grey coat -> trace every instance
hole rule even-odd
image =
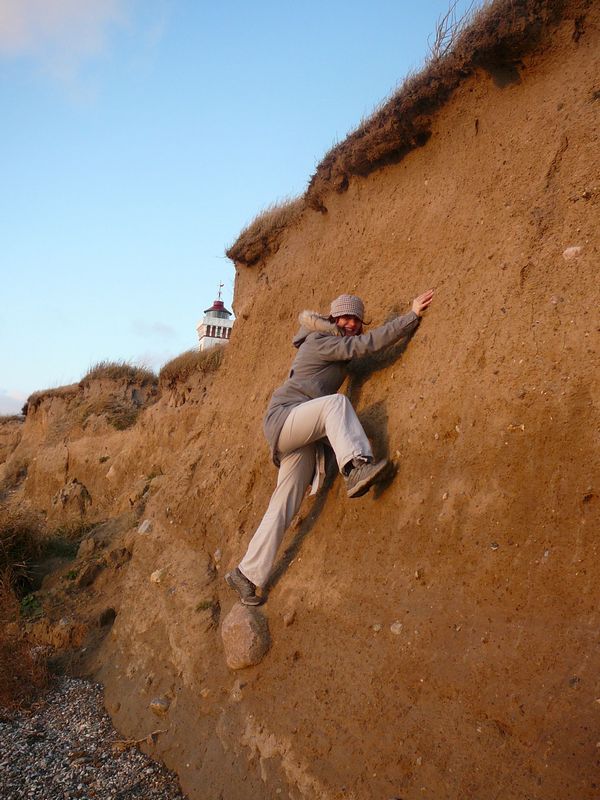
[[[337,392],[347,375],[347,366],[350,361],[376,352],[411,334],[419,325],[419,316],[412,311],[366,333],[356,336],[343,335],[339,328],[325,317],[309,311],[304,311],[298,316],[301,326],[292,343],[298,350],[287,379],[272,395],[264,420],[264,432],[271,449],[275,464],[279,466],[276,448],[280,432],[291,410],[300,403]]]

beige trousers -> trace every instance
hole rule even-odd
[[[238,566],[243,574],[256,585],[261,587],[265,585],[272,570],[277,552],[285,532],[299,508],[306,490],[314,475],[316,459],[316,442],[326,437],[333,448],[340,471],[352,459],[361,456],[372,458],[372,450],[361,424],[348,398],[341,394],[334,394],[308,401],[295,407],[288,416],[280,433],[277,446],[280,463],[277,485],[265,514],[248,547],[246,554]]]

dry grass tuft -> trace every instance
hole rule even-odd
[[[20,606],[19,597],[30,589],[31,567],[40,557],[43,550],[42,528],[39,518],[31,514],[13,511],[3,508],[0,512],[0,708],[16,708],[33,700],[39,691],[47,685],[48,675],[45,661],[35,657],[29,646],[22,638],[19,630]]]
[[[37,594],[31,594],[34,584],[33,567],[45,558],[74,556],[83,530],[81,526],[72,530],[59,530],[49,537],[41,518],[35,514],[4,507],[0,509],[0,708],[11,709],[22,707],[33,701],[48,684],[47,656],[41,648],[32,648],[24,636],[21,621],[25,618],[33,619],[44,613]]]
[[[295,221],[306,207],[325,213],[328,193],[346,191],[353,176],[364,176],[388,164],[397,163],[411,151],[425,145],[430,137],[433,117],[448,100],[457,87],[479,69],[486,70],[500,87],[519,80],[519,60],[538,45],[553,25],[560,22],[567,0],[491,0],[475,12],[457,18],[455,0],[450,0],[449,10],[438,22],[430,46],[430,54],[422,70],[407,77],[399,89],[341,142],[333,147],[320,162],[303,197],[264,212],[244,229],[236,241],[225,254],[238,264],[252,265],[276,252],[284,230]]]
[[[80,414],[81,422],[84,426],[89,417],[94,416],[104,416],[109,424],[113,426],[116,430],[124,430],[134,425],[139,416],[142,406],[113,396],[95,398],[88,401],[82,402],[78,409]]]
[[[163,365],[159,374],[160,387],[164,389],[174,389],[179,384],[184,382],[195,373],[207,374],[216,371],[222,362],[226,345],[221,345],[202,351],[193,349],[185,352]]]
[[[473,10],[474,0],[463,14],[459,16],[457,14],[458,0],[451,0],[448,10],[438,18],[434,34],[428,39],[429,53],[427,59],[428,64],[438,61],[446,56],[453,48],[460,35],[473,20],[474,16]]]
[[[249,266],[266,257],[276,252],[279,246],[279,239],[282,231],[293,224],[300,216],[305,207],[304,197],[297,197],[273,204],[258,214],[241,232],[234,243],[226,250],[226,254],[232,261]]]
[[[19,603],[17,595],[9,582],[0,577],[0,709],[16,709],[26,706],[36,699],[39,694],[49,684],[49,676],[46,659],[34,652],[29,644],[21,637],[18,626],[19,612]]]
[[[7,414],[0,414],[0,425],[4,424],[15,423],[23,423],[25,418],[24,415],[14,414],[9,415]]]
[[[27,585],[31,577],[30,572],[31,564],[40,558],[43,550],[43,530],[40,518],[31,513],[4,508],[0,508],[0,578],[3,583],[8,583],[13,589],[20,589]]]
[[[91,367],[81,380],[80,385],[84,386],[92,381],[103,379],[125,381],[142,384],[153,384],[157,382],[157,375],[151,370],[141,366],[134,365],[126,361],[109,361],[105,360],[98,363]]]
[[[11,490],[16,488],[26,479],[30,463],[29,459],[18,455],[12,455],[6,462],[3,479],[1,483],[1,490]]]

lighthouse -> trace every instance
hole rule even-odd
[[[232,313],[225,308],[221,295],[223,284],[219,285],[218,297],[213,303],[211,307],[205,310],[203,319],[197,326],[200,352],[206,350],[216,345],[224,344],[228,342],[230,337],[234,322],[231,318]]]

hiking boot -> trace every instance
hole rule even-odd
[[[354,466],[345,478],[347,492],[348,498],[356,498],[361,496],[368,492],[371,486],[380,478],[382,473],[388,464],[387,460],[383,459],[375,463],[371,462],[361,462]]]
[[[255,606],[262,604],[262,599],[256,595],[256,587],[237,567],[225,575],[225,580],[229,587],[237,591],[242,605]]]

